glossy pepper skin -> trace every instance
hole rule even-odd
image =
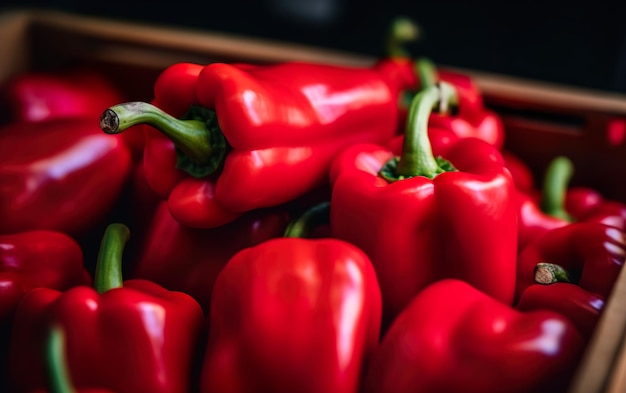
[[[566,156],[557,156],[551,162],[547,168],[542,189],[538,191],[518,193],[519,219],[519,238],[518,247],[521,252],[532,240],[553,229],[565,226],[574,222],[595,222],[608,225],[626,231],[626,204],[617,201],[605,199],[598,191],[588,187],[574,187],[568,188],[568,184],[573,174],[573,164]]]
[[[595,293],[587,291],[576,284],[563,282],[557,282],[549,285],[538,284],[532,285],[526,288],[520,296],[515,308],[522,311],[539,310],[551,310],[565,316],[575,325],[587,342],[591,337],[604,307],[606,299]]]
[[[500,151],[507,167],[511,173],[518,191],[525,192],[532,194],[536,191],[535,177],[532,171],[526,162],[511,151],[502,149]]]
[[[560,314],[550,311],[521,312],[489,296],[461,280],[444,279],[430,285],[417,295],[396,319],[383,338],[379,349],[373,357],[365,374],[364,393],[384,392],[391,393],[463,392],[468,393],[561,392],[565,391],[584,348],[584,340],[574,326]]]
[[[202,369],[201,392],[241,393],[246,392],[357,392],[361,370],[369,354],[378,346],[381,318],[381,300],[376,275],[368,258],[362,251],[350,244],[336,239],[326,238],[315,239],[292,237],[286,237],[267,241],[239,252],[230,260],[217,277],[212,295],[208,343]]]
[[[9,112],[6,116],[6,123],[35,123],[68,119],[86,119],[93,123],[94,119],[98,119],[103,110],[126,99],[120,91],[102,72],[91,68],[73,68],[64,70],[50,71],[34,71],[18,74],[8,80],[6,84],[0,89],[0,100],[4,104],[3,108]],[[138,159],[143,148],[143,135],[138,133],[129,133],[121,137]]]
[[[14,123],[7,125],[0,130],[0,201],[0,234],[12,233],[35,229],[57,230],[76,236],[91,228],[106,216],[120,195],[131,172],[132,160],[130,149],[120,138],[103,135],[96,121],[84,119],[63,119],[30,124],[24,123]]]
[[[78,285],[90,285],[91,277],[83,265],[83,254],[80,246],[72,237],[60,232],[44,230],[33,230],[12,234],[0,235],[0,325],[6,325],[10,323],[19,302],[27,292],[36,287],[44,287],[62,291]]]
[[[10,111],[9,122],[39,122],[57,119],[83,117],[98,119],[103,110],[123,100],[123,95],[103,74],[93,69],[83,68],[76,68],[71,70],[57,71],[35,71],[22,73],[14,76],[2,87],[2,98]]]
[[[477,138],[460,138],[456,140],[436,141],[438,133],[427,138],[427,119],[432,106],[440,99],[441,89],[433,86],[414,98],[401,155],[383,146],[372,144],[360,144],[347,148],[336,158],[331,169],[331,232],[334,237],[350,242],[364,250],[376,268],[383,297],[384,323],[389,323],[419,291],[432,282],[446,277],[463,279],[492,296],[506,303],[512,303],[515,284],[515,263],[517,243],[517,213],[514,198],[514,184],[501,156],[495,147]],[[384,170],[394,161],[409,163],[407,177],[389,180]],[[444,169],[432,155],[445,158],[456,170]],[[429,164],[428,171],[410,164],[415,157]],[[412,121],[413,108],[418,113]]]
[[[120,224],[111,224],[105,232],[94,279],[95,288],[80,285],[64,292],[45,288],[32,289],[23,299],[16,313],[10,351],[10,376],[17,392],[25,392],[46,386],[46,372],[42,356],[46,337],[51,326],[60,326],[67,336],[67,362],[71,379],[77,389],[99,387],[117,392],[185,392],[190,390],[192,363],[203,325],[203,313],[198,303],[185,293],[169,291],[149,280],[127,280],[122,283],[121,270],[121,257],[123,246],[128,237],[128,228]]]
[[[609,296],[626,258],[626,239],[623,232],[619,229],[598,223],[579,222],[551,230],[528,244],[518,257],[516,297],[519,308],[540,308],[555,304],[554,309],[560,308],[560,312],[569,317],[588,338],[601,313],[604,303]],[[526,291],[541,291],[546,299],[533,295],[534,300],[524,298],[530,296]],[[539,285],[546,288],[532,289]]]
[[[184,225],[199,228],[210,228],[232,221],[246,211],[283,204],[327,183],[330,163],[337,153],[347,146],[361,142],[383,143],[395,134],[398,115],[398,97],[406,82],[404,73],[382,73],[380,65],[370,68],[347,67],[308,63],[290,62],[268,65],[259,65],[215,63],[204,66],[184,63],[167,67],[156,81],[153,104],[133,103],[114,106],[102,115],[101,128],[108,133],[116,133],[141,123],[147,123],[168,136],[160,135],[152,128],[147,131],[148,137],[144,158],[148,183],[167,200],[173,215]],[[178,118],[190,116],[203,121],[177,122],[165,115]],[[193,107],[197,114],[187,112]],[[397,67],[392,62],[388,67]],[[185,171],[176,168],[185,167]]]
[[[188,293],[198,301],[204,310],[208,313],[213,285],[218,274],[231,257],[244,248],[255,245],[272,238],[281,237],[290,219],[286,211],[277,209],[260,209],[245,214],[233,222],[217,228],[207,229],[197,229],[186,227],[174,219],[170,213],[166,202],[161,202],[146,228],[144,244],[139,249],[133,273],[133,277],[151,280],[168,289]]]

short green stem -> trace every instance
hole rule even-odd
[[[455,170],[451,163],[433,155],[428,130],[428,124],[431,112],[436,109],[441,112],[446,112],[449,105],[456,103],[456,92],[452,86],[443,81],[420,91],[413,99],[409,108],[406,130],[404,137],[402,153],[400,157],[395,157],[386,164],[380,171],[380,176],[390,181],[395,181],[417,176],[422,176],[432,179],[441,173]]]
[[[122,262],[124,248],[130,236],[130,231],[126,225],[118,223],[112,223],[106,229],[100,247],[95,271],[94,286],[98,293],[103,293],[111,289],[123,287]]]
[[[543,212],[550,216],[562,219],[572,223],[573,219],[568,213],[565,208],[565,200],[569,182],[573,174],[573,163],[566,157],[562,156],[558,156],[551,161],[547,169],[544,180],[540,205]]]
[[[178,167],[196,177],[204,177],[215,171],[223,161],[226,149],[226,142],[224,136],[219,127],[215,111],[206,108],[192,107],[183,119],[178,119],[151,104],[144,102],[129,102],[112,106],[104,111],[100,119],[100,127],[106,134],[119,134],[136,125],[145,124],[152,126],[168,137],[174,144],[179,154]]]
[[[326,201],[327,202],[322,202],[306,210],[302,215],[291,221],[285,230],[284,237],[303,238],[309,238],[314,230],[318,227],[330,223],[330,202]]]
[[[404,47],[405,43],[415,41],[418,39],[420,31],[419,26],[412,20],[406,17],[399,17],[393,20],[388,33],[387,42],[387,56],[394,58],[409,58],[411,57]]]
[[[534,279],[536,283],[546,285],[555,283],[560,282],[569,283],[573,282],[566,270],[562,266],[555,264],[551,263],[547,263],[541,262],[536,265],[534,269]]]
[[[49,386],[51,393],[75,393],[76,391],[72,384],[70,374],[67,365],[67,358],[65,348],[65,335],[62,328],[57,325],[53,325],[50,329],[46,345],[46,359],[47,373],[49,381]]]

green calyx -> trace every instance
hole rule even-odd
[[[379,172],[380,176],[390,182],[397,181],[418,176],[423,176],[433,180],[439,174],[456,170],[450,162],[440,157],[434,157],[431,146],[428,133],[428,121],[433,110],[446,113],[450,104],[455,105],[457,101],[454,87],[442,81],[419,92],[413,99],[409,108],[408,117],[401,156],[390,159]]]
[[[100,120],[100,127],[106,134],[118,134],[136,125],[147,124],[155,128],[164,134],[174,143],[177,153],[177,167],[182,170],[197,178],[205,177],[218,170],[226,155],[227,143],[218,123],[217,116],[214,110],[193,105],[181,119],[177,119],[151,104],[143,102],[129,102],[113,106],[104,111]]]

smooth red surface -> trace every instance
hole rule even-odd
[[[358,391],[361,368],[368,356],[378,346],[381,318],[381,301],[375,273],[367,256],[354,246],[336,239],[279,238],[270,240],[237,253],[224,268],[216,280],[212,297],[208,343],[203,364],[201,387],[201,393],[218,392],[224,393],[243,392],[325,392],[329,393]]]
[[[535,284],[528,287],[523,291],[515,307],[520,310],[524,311],[537,310],[551,310],[559,313],[567,317],[579,330],[585,339],[589,340],[595,328],[604,307],[606,299],[599,295],[588,291],[581,287],[573,283],[563,283],[559,282],[548,285]]]
[[[573,222],[596,222],[617,228],[622,231],[626,231],[626,204],[618,201],[604,198],[598,190],[588,187],[579,186],[567,188],[564,198],[564,210],[572,217],[572,221],[552,216],[541,209],[540,202],[540,190],[522,192],[518,194],[519,218],[519,238],[518,247],[521,252],[532,240],[553,229],[565,226]]]
[[[78,389],[99,387],[120,393],[161,392],[181,393],[189,391],[192,377],[192,366],[203,324],[203,314],[199,304],[188,295],[180,292],[171,292],[147,280],[126,280],[122,288],[111,289],[100,295],[92,288],[85,286],[74,287],[63,293],[52,289],[38,288],[31,291],[25,296],[15,315],[14,331],[10,345],[10,375],[17,392],[25,392],[46,387],[44,361],[42,357],[48,327],[56,322],[66,333],[66,355],[73,385]]]
[[[258,210],[247,213],[233,222],[217,228],[207,229],[197,229],[186,227],[176,220],[170,213],[166,202],[162,202],[157,208],[151,221],[148,223],[142,236],[146,239],[139,249],[134,272],[136,278],[149,279],[169,289],[186,292],[191,295],[200,303],[204,310],[208,312],[214,282],[218,274],[231,257],[242,249],[282,235],[287,225],[289,218],[285,210]]]
[[[476,138],[460,138],[454,143],[438,143],[436,138],[445,134],[430,134],[433,153],[451,161],[459,171],[442,173],[433,179],[418,176],[390,183],[378,175],[379,168],[395,154],[390,149],[372,144],[362,144],[349,147],[336,158],[331,169],[332,198],[331,203],[331,231],[333,236],[357,245],[371,258],[379,278],[383,299],[384,320],[388,322],[406,306],[413,296],[433,281],[447,277],[464,279],[490,295],[506,303],[512,303],[515,284],[515,264],[517,241],[517,214],[514,196],[514,183],[496,147]]]
[[[382,65],[370,68],[358,68],[294,62],[259,66],[254,65],[213,63],[204,67],[186,63],[175,64],[164,70],[156,82],[153,104],[176,117],[182,116],[190,105],[199,105],[216,110],[220,127],[232,149],[227,154],[222,171],[206,180],[212,184],[206,189],[184,179],[188,177],[175,167],[175,151],[171,142],[150,127],[145,127],[148,140],[144,156],[148,183],[171,204],[173,213],[181,223],[198,228],[208,228],[218,226],[246,211],[285,203],[327,183],[330,162],[342,149],[352,144],[363,142],[384,143],[396,133],[398,118],[398,99],[400,90],[413,81],[407,79],[406,70],[391,63],[385,66],[387,70],[397,68],[403,72],[397,74],[381,72]]]
[[[35,287],[45,287],[60,290],[65,290],[77,285],[87,285],[91,283],[91,278],[83,264],[83,253],[78,243],[71,237],[61,232],[42,230],[33,230],[12,234],[0,235],[0,325],[7,326],[12,321],[13,315],[18,304],[26,293]]]
[[[446,279],[432,284],[419,293],[400,314],[385,335],[365,374],[364,393],[465,392],[469,393],[564,392],[583,351],[584,341],[574,326],[560,314],[549,311],[521,312],[493,298],[460,280]]]
[[[37,123],[13,123],[0,129],[0,205],[0,233],[11,233],[35,229],[56,230],[78,235],[105,217],[119,197],[132,169],[132,159],[130,149],[119,137],[103,134],[97,121],[82,119],[61,119]]]
[[[520,296],[525,289],[535,284],[534,275],[535,266],[540,262],[561,265],[572,277],[579,277],[577,284],[584,289],[598,295],[603,299],[607,299],[623,265],[626,257],[626,241],[624,233],[616,228],[597,223],[587,223],[581,222],[554,229],[537,238],[522,250],[518,258],[516,297]]]
[[[10,121],[19,122],[37,122],[63,118],[91,117],[96,123],[104,110],[110,106],[122,101],[123,97],[116,87],[101,73],[88,69],[68,69],[63,71],[53,72],[27,72],[17,75],[8,81],[3,88],[3,97],[11,110]]]

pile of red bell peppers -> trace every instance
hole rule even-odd
[[[626,256],[626,203],[605,198],[599,190],[569,184],[575,169],[565,152],[556,152],[540,183],[525,161],[505,148],[505,127],[498,114],[484,105],[480,90],[468,75],[439,69],[427,59],[414,59],[400,50],[397,36],[388,55],[369,68],[298,62],[268,64],[178,63],[165,68],[155,81],[153,98],[128,102],[105,73],[87,69],[18,75],[1,89],[10,112],[0,128],[0,316],[2,333],[2,390],[13,392],[275,392],[347,393],[392,392],[566,392],[617,279]]]

